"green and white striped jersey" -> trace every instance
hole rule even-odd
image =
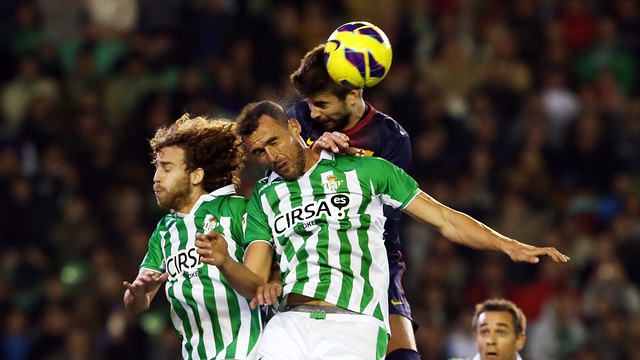
[[[242,261],[244,254],[242,243],[244,232],[244,218],[247,199],[235,195],[234,185],[229,185],[208,194],[201,196],[189,214],[173,213],[165,216],[158,224],[149,241],[148,251],[140,267],[162,273],[169,272],[169,278],[166,284],[166,295],[171,305],[171,317],[182,343],[182,359],[245,359],[258,341],[262,328],[259,310],[250,310],[249,300],[234,291],[215,266],[211,266],[200,262],[195,246],[196,232],[204,233],[215,230],[223,234],[227,241],[230,255],[235,261]]]
[[[388,311],[387,292],[389,277],[388,262],[383,238],[384,226],[383,203],[398,208],[404,208],[419,192],[418,183],[401,169],[381,158],[338,155],[323,151],[319,160],[306,174],[294,181],[284,181],[275,174],[257,184],[247,207],[246,248],[252,241],[269,241],[274,245],[283,281],[283,294],[296,293],[322,300],[353,311],[374,316],[386,324]]]

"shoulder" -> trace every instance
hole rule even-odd
[[[161,231],[165,228],[171,223],[175,221],[176,217],[174,214],[165,214],[158,222],[156,226],[155,232]]]
[[[227,195],[229,196],[225,196],[223,200],[227,202],[233,206],[240,206],[247,203],[248,199],[242,196],[236,195]]]
[[[348,155],[344,155],[339,158],[347,158],[352,161],[360,163],[366,166],[372,165],[373,166],[377,165],[381,166],[392,165],[389,161],[381,157],[375,156],[370,156]]]
[[[297,102],[287,110],[287,116],[290,118],[294,118],[302,124],[312,123],[310,115],[310,111],[309,106],[306,101],[302,100]]]
[[[282,182],[282,180],[275,180],[269,178],[269,177],[265,177],[257,181],[254,187],[251,198],[255,198],[256,196],[260,196],[267,192],[277,184]]]
[[[395,120],[390,116],[375,109],[369,103],[370,111],[365,117],[366,126],[363,124],[361,131],[375,133],[378,138],[386,144],[396,143],[400,141],[409,141],[409,136],[405,129]]]
[[[409,136],[405,129],[394,119],[388,115],[374,109],[374,115],[373,120],[382,125],[381,127],[386,133],[394,135],[398,137],[404,137],[408,138]]]
[[[172,214],[166,214],[159,220],[151,236],[151,238],[158,237],[163,231],[167,231],[170,226],[175,223],[176,219],[176,217]]]
[[[214,196],[207,199],[201,202],[199,206],[195,211],[195,213],[200,213],[210,211],[217,209],[222,210],[226,208],[231,208],[242,207],[247,201],[247,199],[241,196],[237,195],[224,195]]]
[[[386,168],[394,165],[386,159],[380,157],[374,156],[345,155],[336,155],[336,166],[345,169],[354,169],[358,170],[363,169],[370,173],[377,174],[381,168]]]

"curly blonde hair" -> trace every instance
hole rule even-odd
[[[159,151],[166,147],[175,146],[184,150],[185,154],[186,170],[190,172],[202,167],[205,173],[203,183],[205,191],[209,192],[232,183],[236,188],[240,186],[240,173],[244,166],[245,153],[241,141],[236,134],[236,124],[230,120],[200,116],[191,118],[186,112],[182,117],[172,124],[158,129],[149,143],[152,150],[152,163],[155,163]]]

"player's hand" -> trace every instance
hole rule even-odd
[[[554,247],[537,247],[515,241],[513,249],[507,252],[510,257],[513,261],[520,262],[539,263],[539,256],[549,256],[553,261],[558,262],[565,263],[569,261],[570,257],[563,254]]]
[[[139,273],[135,280],[131,283],[124,281],[123,286],[128,289],[132,296],[136,298],[146,296],[146,294],[154,290],[167,280],[169,275],[168,273],[159,274],[159,273],[151,271],[144,271]]]
[[[334,153],[342,153],[351,155],[355,154],[357,150],[353,147],[349,147],[349,137],[341,132],[336,131],[332,132],[326,132],[315,141],[312,146],[311,149],[315,151],[320,152],[323,150],[328,150]]]
[[[196,233],[196,240],[195,244],[197,248],[196,252],[200,255],[202,262],[211,265],[222,267],[230,258],[228,251],[228,246],[224,237],[219,233],[215,231],[210,231],[208,234]]]
[[[260,305],[270,305],[274,304],[282,293],[282,284],[279,282],[271,282],[266,284],[259,287],[256,292],[256,296],[252,299],[249,306],[253,309]]]

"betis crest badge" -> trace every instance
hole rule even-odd
[[[341,184],[342,184],[343,180],[338,180],[336,176],[334,175],[330,175],[323,181],[322,186],[324,187],[325,191],[330,193],[335,192]]]
[[[218,221],[213,215],[209,214],[207,215],[206,215],[204,220],[203,227],[204,233],[207,233],[214,230],[218,225]]]

